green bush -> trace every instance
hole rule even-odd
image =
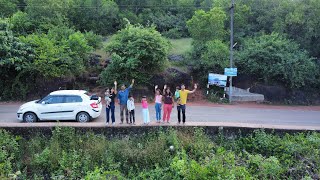
[[[209,11],[207,12],[203,10],[198,10],[196,11],[191,19],[187,21],[187,26],[190,33],[192,37],[195,41],[199,41],[204,42],[214,40],[223,40],[226,34],[226,32],[224,28],[224,23],[227,18],[226,14],[221,7],[214,7]]]
[[[102,36],[96,34],[91,31],[84,33],[85,38],[87,41],[89,46],[93,47],[94,49],[98,49],[102,48],[103,44],[102,43]]]
[[[315,59],[310,57],[306,51],[300,49],[298,44],[292,41],[277,33],[271,33],[273,34],[259,36],[245,39],[244,43],[239,51],[236,52],[236,65],[239,70],[239,74],[249,75],[258,81],[268,84],[281,84],[286,86],[286,87],[294,89],[310,85],[315,82],[318,72],[316,68]]]
[[[84,179],[87,180],[111,180],[116,179],[120,180],[125,179],[121,174],[119,171],[104,171],[103,168],[95,168],[95,170],[93,171],[88,172]]]
[[[46,34],[40,33],[17,37],[11,29],[13,25],[1,19],[0,24],[0,55],[0,74],[2,78],[0,84],[3,88],[0,89],[0,100],[23,100],[27,98],[27,94],[35,91],[44,78],[49,81],[55,78],[71,77],[76,77],[85,70],[85,66],[88,61],[88,54],[93,50],[92,46],[99,47],[99,36],[96,36],[92,33],[87,33],[86,35],[64,26],[58,27],[52,27]],[[90,40],[91,46],[87,40]]]
[[[160,33],[156,31],[154,27],[149,27],[135,26],[128,24],[127,27],[118,32],[116,35],[114,35],[106,47],[106,51],[112,55],[112,60],[111,62],[100,75],[100,84],[104,85],[112,83],[115,80],[123,80],[124,82],[128,82],[132,79],[136,79],[140,84],[146,84],[150,81],[148,81],[154,74],[162,72],[167,61],[167,57],[169,49],[169,41],[162,37]]]
[[[276,157],[272,156],[268,158],[265,158],[260,155],[261,154],[256,155],[252,155],[248,154],[248,158],[247,162],[249,166],[249,169],[253,174],[257,172],[256,178],[261,179],[279,179],[281,178],[280,174],[282,173],[282,169],[281,165],[279,161]]]
[[[21,35],[25,35],[30,34],[35,31],[35,26],[32,22],[30,18],[27,13],[19,11],[17,12],[11,16],[9,20],[10,20],[11,28],[14,33],[14,34]]]
[[[7,177],[9,177],[10,174],[16,172],[19,164],[16,164],[20,161],[18,161],[19,157],[18,156],[20,152],[20,150],[19,145],[17,139],[19,139],[15,137],[9,133],[1,129],[0,130],[0,145],[1,149],[0,154],[0,177],[1,179]]]
[[[160,129],[146,134],[125,136],[108,139],[103,135],[90,132],[77,131],[73,128],[62,128],[58,127],[53,130],[52,135],[45,136],[38,133],[32,134],[27,139],[14,136],[4,130],[0,130],[0,144],[1,148],[0,155],[0,179],[16,178],[27,179],[97,179],[227,179],[306,179],[311,178],[316,179],[319,173],[320,161],[320,134],[316,132],[308,133],[276,134],[267,132],[263,130],[257,130],[247,135],[226,135],[221,128],[218,135],[210,137],[206,135],[204,130],[200,128],[176,130],[171,128],[167,130]]]
[[[205,86],[208,82],[208,73],[224,74],[224,68],[228,67],[229,65],[229,52],[228,47],[226,43],[221,41],[222,40],[214,40],[208,41],[210,40],[202,42],[203,41],[194,41],[193,44],[193,48],[192,50],[187,57],[187,62],[190,67],[192,67],[192,72],[196,78],[197,79],[199,80],[201,84]]]

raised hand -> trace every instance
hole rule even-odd
[[[194,84],[194,89],[197,89],[198,86],[196,85],[198,84]]]
[[[164,89],[168,88],[167,87],[167,85],[164,85]]]
[[[114,81],[114,85],[117,86],[117,81]]]
[[[133,78],[132,80],[132,84],[134,84],[135,80]]]
[[[158,89],[158,85],[155,85],[155,89]]]

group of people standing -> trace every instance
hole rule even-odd
[[[155,89],[155,98],[156,122],[159,123],[161,122],[161,112],[163,108],[163,123],[169,123],[172,110],[176,103],[178,115],[178,124],[181,124],[181,112],[182,114],[182,122],[184,124],[186,120],[186,116],[185,114],[186,110],[186,106],[188,94],[194,93],[197,88],[197,84],[194,85],[194,90],[190,91],[186,89],[184,84],[180,85],[182,86],[177,86],[174,95],[168,86],[164,84],[163,92],[156,84]],[[124,118],[124,112],[126,117],[126,123],[135,125],[135,105],[134,98],[129,94],[135,82],[133,78],[130,86],[127,89],[125,85],[122,85],[119,93],[117,90],[117,83],[115,80],[114,85],[111,89],[107,88],[105,92],[106,108],[106,123],[109,124],[110,118],[110,111],[111,113],[111,119],[113,126],[115,123],[115,114],[114,116],[115,108],[115,99],[117,95],[120,106],[120,124],[123,124]],[[142,96],[142,102],[141,100],[143,121],[145,125],[150,124],[150,117],[147,98],[146,96]]]

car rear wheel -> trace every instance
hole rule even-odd
[[[25,113],[23,117],[23,121],[28,123],[32,123],[37,121],[37,117],[34,113],[30,112],[26,112],[28,113]]]
[[[90,120],[90,117],[88,113],[84,112],[81,112],[77,114],[76,119],[77,121],[82,123],[87,122],[91,121]]]

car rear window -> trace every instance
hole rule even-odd
[[[79,96],[66,96],[65,99],[65,103],[71,103],[82,102],[83,101],[81,97]]]

